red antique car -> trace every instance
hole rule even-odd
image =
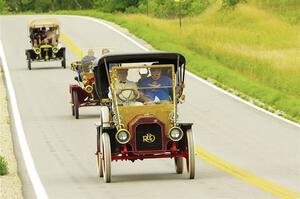
[[[82,107],[99,106],[100,104],[99,98],[94,88],[95,87],[94,82],[94,74],[92,70],[93,64],[96,59],[94,49],[88,49],[86,50],[82,50],[82,54],[81,59],[80,61],[76,61],[71,63],[71,69],[76,72],[76,75],[75,80],[78,82],[69,85],[69,91],[71,95],[71,102],[72,114],[77,120],[79,117],[79,108]],[[87,54],[84,57],[83,54]],[[84,52],[87,51],[87,53]]]

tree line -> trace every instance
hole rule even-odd
[[[194,15],[199,14],[209,6],[211,2],[216,1],[216,0],[148,0],[0,0],[0,13],[4,11],[16,13],[17,12],[24,12],[28,11],[41,12],[46,12],[60,10],[74,10],[95,9],[104,12],[114,13],[114,12],[137,13],[141,13],[157,17],[171,18],[177,16],[180,8],[182,16]],[[241,2],[245,2],[247,0],[221,0],[224,8],[233,7],[237,4]]]

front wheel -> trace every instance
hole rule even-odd
[[[182,174],[183,172],[183,157],[177,157],[179,158],[174,158],[176,173],[178,174]]]
[[[108,134],[109,133],[103,133],[102,136],[102,167],[104,178],[104,180],[106,183],[110,183],[111,181],[111,151],[110,138]]]
[[[186,160],[188,174],[190,179],[194,179],[195,175],[195,160],[194,145],[193,134],[191,129],[190,129],[186,131],[187,139],[187,144],[188,156]]]
[[[102,157],[100,152],[99,151],[96,155],[97,165],[97,173],[100,178],[103,177],[103,168],[102,161]]]
[[[98,126],[97,129],[97,144],[96,151],[97,151],[96,155],[97,169],[97,173],[100,178],[103,177],[103,173],[102,156],[101,148],[102,144],[102,127]]]

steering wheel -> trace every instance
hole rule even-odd
[[[138,91],[136,89],[128,88],[123,88],[125,89],[120,89],[120,90],[116,95],[119,100],[123,102],[125,102],[134,101],[138,99],[139,97]]]

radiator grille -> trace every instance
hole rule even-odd
[[[162,134],[161,127],[157,124],[141,124],[136,127],[136,144],[137,150],[161,150],[162,148]]]

